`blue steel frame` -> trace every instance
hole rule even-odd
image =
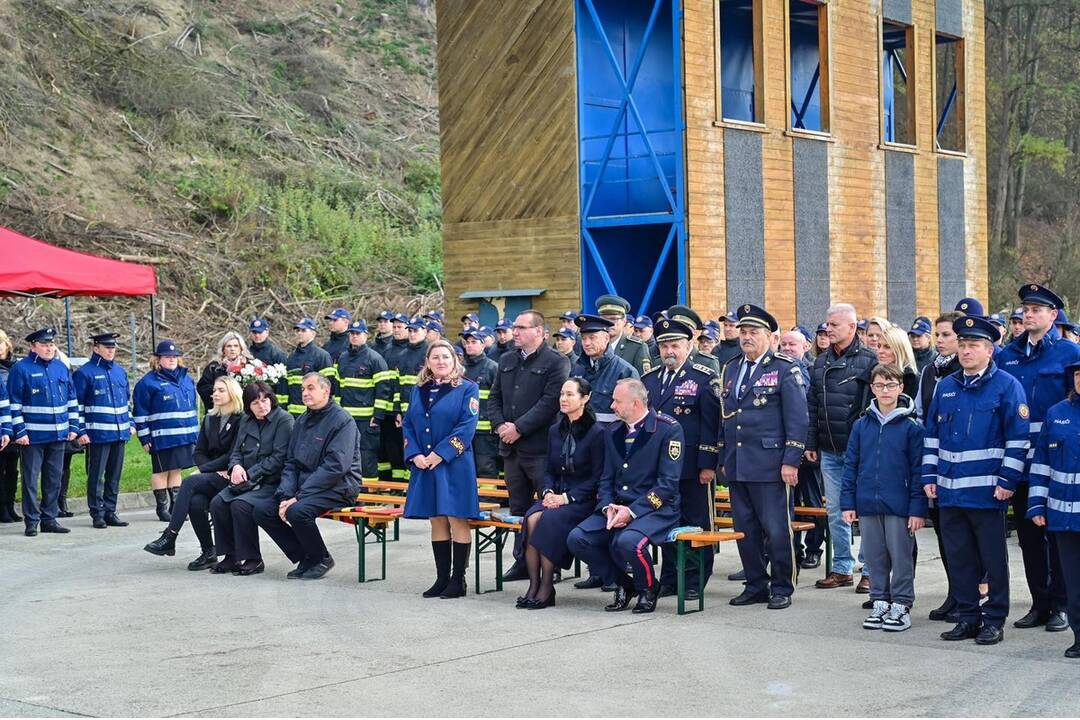
[[[580,49],[582,22],[590,21],[598,34],[608,60],[622,89],[622,95],[615,121],[609,133],[597,176],[591,187],[587,184],[585,143],[587,139],[585,135],[584,105],[579,96],[579,151],[580,219],[583,250],[581,254],[582,294],[583,306],[588,304],[587,287],[591,259],[608,293],[617,294],[618,289],[591,231],[598,228],[637,227],[648,225],[671,224],[659,258],[635,314],[648,314],[650,304],[673,247],[676,253],[677,292],[676,301],[686,303],[685,157],[685,122],[682,91],[682,0],[652,0],[652,9],[639,47],[628,74],[624,74],[606,33],[593,0],[577,0],[576,40]],[[655,169],[669,206],[669,212],[598,216],[590,212],[616,142],[621,135],[620,128],[628,110],[640,131],[626,134],[640,135]],[[674,193],[669,186],[662,165],[649,137],[649,132],[671,132],[668,128],[650,130],[645,124],[634,98],[635,84],[660,12],[670,2],[672,16],[672,62],[676,141],[675,146]],[[577,61],[578,84],[585,70],[582,62],[583,54],[579,49]],[[641,2],[645,0],[627,0],[627,2]]]
[[[958,81],[954,82],[937,123],[935,131],[935,143],[940,146],[941,135],[953,112],[957,98],[958,92]],[[938,45],[947,44],[952,44],[960,41],[960,39],[945,35],[939,33],[935,35],[935,54]]]

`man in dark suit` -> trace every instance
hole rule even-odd
[[[601,577],[614,578],[617,585],[613,602],[605,607],[606,611],[624,611],[635,596],[640,596],[633,612],[638,614],[654,612],[660,587],[653,568],[649,544],[660,545],[667,542],[668,534],[678,526],[680,515],[679,478],[682,470],[684,439],[682,428],[673,418],[649,409],[647,391],[641,381],[628,378],[617,383],[612,407],[621,420],[605,430],[605,468],[600,480],[596,510],[570,533],[567,540],[568,548]],[[624,571],[628,564],[632,571],[630,576]]]
[[[514,346],[499,357],[499,369],[491,390],[488,410],[492,426],[499,438],[499,454],[504,458],[504,471],[509,497],[510,513],[522,516],[532,504],[534,494],[542,487],[547,455],[547,433],[558,412],[558,400],[561,387],[569,374],[569,362],[566,357],[544,343],[545,319],[540,312],[529,310],[518,315],[512,327]],[[514,549],[515,562],[503,579],[510,581],[527,578],[519,536]]]
[[[662,364],[642,378],[649,395],[651,408],[673,417],[683,429],[685,445],[680,482],[681,524],[711,530],[718,454],[716,443],[720,408],[712,386],[716,376],[710,367],[689,361],[694,329],[684,323],[658,316],[654,324]],[[676,594],[676,566],[674,546],[666,543],[662,549],[664,559],[660,580],[660,597]],[[697,599],[699,568],[693,567],[687,571],[687,599]],[[713,547],[705,548],[703,567],[706,583],[712,572]]]

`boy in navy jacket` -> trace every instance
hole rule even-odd
[[[916,419],[914,402],[902,392],[904,375],[896,365],[879,364],[871,371],[871,388],[875,398],[868,409],[853,425],[847,446],[840,502],[843,519],[849,524],[859,518],[865,563],[870,567],[872,612],[863,622],[863,628],[902,632],[910,627],[909,611],[914,602],[914,532],[924,526],[928,503],[921,484],[921,469],[924,429]]]

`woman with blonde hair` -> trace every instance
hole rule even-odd
[[[253,358],[244,339],[240,334],[234,331],[227,331],[219,341],[216,356],[205,367],[196,386],[198,394],[203,403],[204,408],[208,409],[212,407],[212,400],[211,395],[215,379],[237,371]]]
[[[459,598],[466,594],[465,572],[471,544],[468,520],[480,517],[474,457],[471,449],[479,412],[479,387],[464,376],[464,369],[451,344],[439,339],[429,346],[402,424],[405,462],[410,466],[410,477],[404,512],[405,517],[430,519],[431,541],[437,574],[436,582],[423,593],[423,597]]]
[[[202,554],[187,566],[189,571],[207,570],[217,564],[215,545],[209,519],[209,503],[219,492],[230,484],[228,469],[230,456],[244,410],[243,394],[239,383],[231,377],[223,376],[214,381],[212,392],[212,406],[203,420],[194,452],[194,461],[200,471],[184,479],[177,494],[169,525],[158,539],[146,545],[144,550],[157,555],[174,555],[176,539],[186,519],[190,518],[192,527],[200,543]]]
[[[0,450],[0,523],[22,522],[23,518],[17,513],[15,505],[15,498],[19,481],[19,454],[15,442],[9,442],[6,447]],[[14,345],[6,333],[0,329],[0,384],[6,388],[9,371],[16,361],[14,353]]]
[[[885,330],[894,326],[890,321],[882,317],[875,316],[867,319],[866,344],[869,348],[876,351],[882,341]]]

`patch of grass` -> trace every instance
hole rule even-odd
[[[150,456],[139,443],[137,438],[131,438],[125,448],[125,460],[121,477],[120,492],[138,492],[150,490],[151,464]],[[87,476],[86,469],[86,453],[78,453],[71,456],[71,473],[68,494],[68,498],[86,497]],[[17,497],[21,500],[21,482]]]

